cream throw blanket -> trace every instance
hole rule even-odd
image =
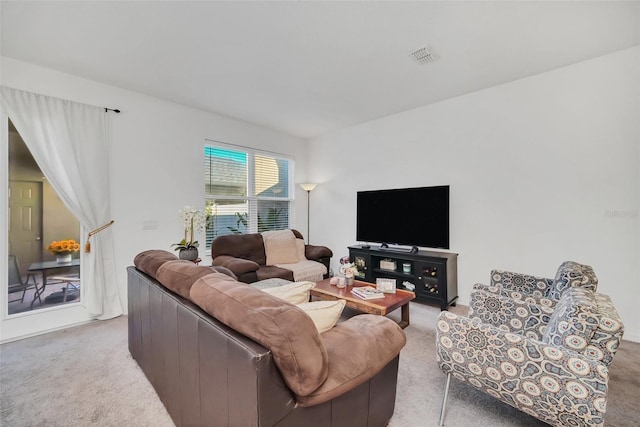
[[[309,260],[305,260],[290,264],[278,264],[275,266],[293,271],[294,279],[295,282],[304,281],[308,281],[317,282],[323,279],[323,275],[327,272],[325,265],[315,261]]]
[[[267,231],[262,233],[264,243],[266,259],[266,265],[272,265],[294,263],[299,262],[296,246],[296,238],[291,230],[279,230],[275,231]]]
[[[291,230],[278,230],[276,231],[267,231],[262,233],[265,249],[266,261],[266,265],[272,265],[292,271],[296,282],[301,281],[320,281],[327,272],[326,267],[322,264],[315,261],[307,260],[304,256],[304,241],[300,249],[300,243]]]

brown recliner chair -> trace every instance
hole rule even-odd
[[[218,236],[213,241],[211,245],[211,253],[213,265],[225,267],[232,271],[237,276],[239,281],[246,283],[253,283],[257,281],[274,278],[280,278],[293,281],[295,276],[291,270],[273,265],[268,265],[263,236],[260,232],[249,234],[234,234]],[[333,254],[331,250],[324,246],[319,246],[304,244],[304,253],[307,260],[318,262],[325,266],[324,278],[328,277],[330,260]],[[297,239],[304,241],[301,233],[296,230],[291,230]]]

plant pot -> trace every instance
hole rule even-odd
[[[67,253],[65,254],[57,254],[56,257],[56,261],[59,263],[70,263],[72,260],[72,255],[71,253]]]
[[[192,261],[197,259],[198,257],[198,249],[196,248],[189,248],[187,249],[181,249],[179,252],[179,258],[183,260],[187,260]]]

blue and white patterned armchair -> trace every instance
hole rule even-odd
[[[574,287],[583,287],[593,291],[597,291],[598,280],[591,266],[571,261],[565,261],[559,267],[553,279],[519,273],[500,270],[491,270],[490,285],[482,284],[475,284],[473,290],[482,290],[509,297],[551,307],[555,305],[565,290]]]
[[[469,318],[444,311],[439,315],[437,323],[436,354],[439,366],[447,376],[440,420],[443,426],[446,401],[451,377],[464,381],[498,399],[551,425],[564,426],[603,426],[605,416],[609,374],[608,368],[622,338],[623,325],[609,297],[581,287],[571,287],[564,292],[554,309],[480,290],[473,291]]]

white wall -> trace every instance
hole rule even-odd
[[[295,156],[297,182],[309,181],[322,183],[311,194],[311,243],[327,244],[335,252],[334,263],[355,241],[355,195],[357,190],[451,184],[451,250],[459,253],[459,301],[466,304],[474,282],[487,282],[490,269],[496,267],[551,276],[561,261],[569,259],[591,264],[600,278],[600,291],[612,297],[626,324],[625,338],[640,341],[640,228],[639,223],[640,107],[639,102],[640,48],[635,48],[360,125],[310,141],[309,147],[299,139],[238,121],[2,57],[2,85],[90,104],[122,109],[121,115],[110,114],[111,144],[111,195],[119,286],[125,298],[125,269],[137,252],[151,248],[165,249],[182,234],[175,212],[183,205],[199,203],[203,198],[201,149],[205,137]],[[296,227],[306,231],[306,194],[297,187]],[[143,220],[157,219],[158,230],[142,230]],[[20,325],[20,334],[28,334],[35,326],[27,320]],[[53,329],[60,315],[52,315],[44,322]],[[0,209],[0,221],[6,225],[6,209]],[[7,339],[5,321],[1,324],[3,339]]]
[[[592,265],[600,280],[599,291],[611,296],[626,325],[625,339],[640,341],[640,229],[639,224],[640,170],[640,47],[631,49],[370,122],[309,141],[310,179],[321,184],[311,194],[311,236],[334,249],[335,260],[348,253],[347,246],[355,243],[355,213],[356,191],[361,190],[449,184],[451,188],[451,250],[458,253],[458,286],[461,303],[467,304],[473,283],[487,283],[492,267],[552,277],[563,260],[574,260]]]
[[[204,139],[210,139],[285,154],[295,159],[295,183],[306,181],[307,144],[304,140],[246,123],[110,86],[83,79],[8,58],[1,57],[2,85],[88,104],[120,109],[122,113],[108,115],[110,134],[110,175],[111,197],[116,265],[121,296],[126,304],[126,266],[132,265],[134,256],[140,251],[153,248],[171,250],[170,245],[180,240],[183,233],[177,212],[184,205],[204,205],[203,156]],[[294,227],[306,231],[306,193],[296,185],[296,208],[294,214]],[[157,220],[158,228],[154,230],[142,230],[144,220]],[[29,334],[31,321],[19,328],[21,335]],[[0,211],[0,223],[6,224],[6,208]],[[2,339],[8,339],[7,326],[2,324]]]

